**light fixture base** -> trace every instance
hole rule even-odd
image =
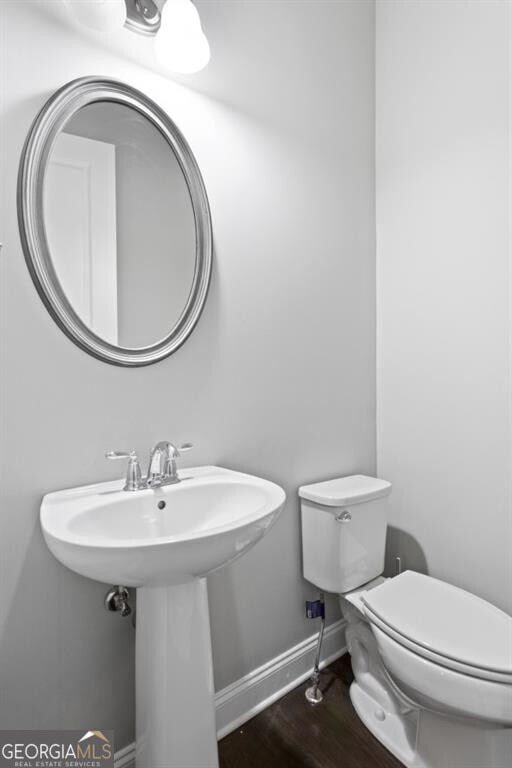
[[[161,20],[161,15],[160,10],[156,3],[152,0],[125,0],[127,11],[127,16],[125,26],[132,31],[148,36],[153,36],[159,31]]]

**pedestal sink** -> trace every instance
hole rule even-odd
[[[206,576],[246,552],[267,533],[284,505],[285,492],[274,483],[249,475],[218,467],[201,467],[181,471],[179,484],[131,492],[123,491],[123,481],[108,482],[52,493],[45,496],[41,506],[41,523],[47,545],[56,558],[73,571],[97,581],[137,588],[136,655],[136,710],[137,768],[218,768],[213,681]]]

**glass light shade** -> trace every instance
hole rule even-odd
[[[105,32],[111,32],[122,27],[126,20],[126,7],[125,0],[65,0],[66,4],[77,22],[84,26],[96,31]]]
[[[162,10],[162,17],[161,26],[155,40],[155,49],[157,57],[164,66],[174,72],[185,74],[197,72],[206,66],[210,58],[210,49],[208,41],[202,29],[198,11],[190,0],[167,0]]]

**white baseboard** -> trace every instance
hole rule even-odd
[[[114,764],[115,768],[135,768],[135,741],[122,749],[116,752],[114,756]]]
[[[215,701],[218,739],[222,738],[262,711],[308,678],[313,667],[317,638],[316,633],[215,694]],[[326,628],[323,641],[321,667],[326,666],[346,652],[344,633],[346,624],[345,620],[340,620]],[[115,768],[135,768],[135,742],[115,753]]]

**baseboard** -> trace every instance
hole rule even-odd
[[[309,677],[313,666],[317,637],[316,633],[215,694],[215,701],[218,739],[222,738],[262,711]],[[321,667],[326,666],[346,652],[344,634],[346,623],[343,619],[326,628],[323,642]],[[129,745],[115,754],[115,768],[135,768],[135,743]]]
[[[116,752],[114,756],[114,764],[115,768],[135,768],[135,741],[124,748]]]

